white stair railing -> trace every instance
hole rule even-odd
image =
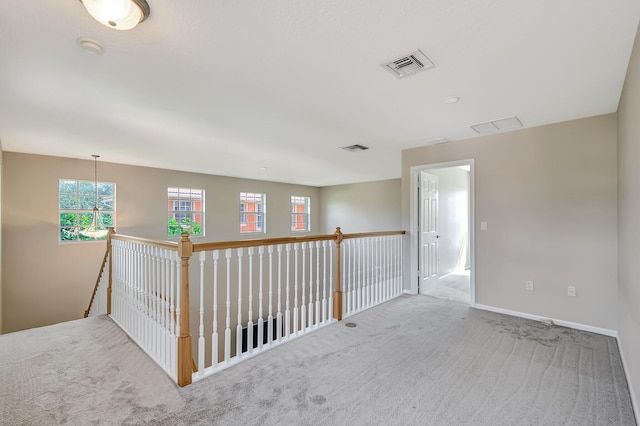
[[[97,281],[89,310],[92,315],[104,310],[153,359],[181,386],[187,385],[278,345],[402,294],[403,231],[380,232],[363,234],[342,234],[338,227],[335,234],[303,237],[193,244],[185,233],[179,243],[153,241],[110,233],[102,269],[108,257],[108,272]],[[190,324],[194,324],[192,337]]]
[[[189,280],[202,283],[196,296],[197,306],[211,308],[198,310],[199,335],[197,342],[197,371],[193,375],[193,380],[199,380],[236,363],[328,324],[334,321],[329,314],[327,295],[333,292],[333,261],[331,257],[335,243],[328,238],[316,241],[288,242],[269,244],[262,240],[249,247],[209,249],[205,246],[215,247],[216,243],[195,245],[194,250],[199,251],[199,266],[190,270],[197,275]],[[218,331],[218,323],[226,324],[225,332],[222,337]],[[226,300],[225,310],[218,310],[218,300]],[[231,330],[231,318],[237,318],[235,329]],[[257,286],[257,298],[253,297]],[[217,262],[223,257],[226,262]]]
[[[144,241],[136,241],[132,237],[124,238],[115,236],[111,239],[113,264],[112,279],[112,301],[111,318],[155,361],[172,377],[176,378],[177,358],[176,348],[180,317],[179,307],[180,263],[175,248],[169,243],[164,246],[152,245]]]
[[[343,272],[344,316],[348,316],[389,300],[402,294],[403,235],[388,235],[369,237],[359,237],[355,235],[345,235],[342,247],[342,262],[344,266]]]

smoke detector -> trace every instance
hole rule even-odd
[[[422,51],[418,49],[408,54],[383,64],[381,66],[386,69],[392,74],[398,78],[402,78],[413,75],[422,71],[436,67],[433,63]]]
[[[103,47],[98,41],[87,38],[81,37],[77,39],[77,42],[82,49],[86,52],[93,55],[101,55],[104,51]]]
[[[343,147],[341,148],[347,151],[353,152],[357,152],[364,151],[369,149],[369,147],[362,145],[358,144],[354,144],[354,145]]]

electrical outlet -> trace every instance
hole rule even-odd
[[[567,295],[570,297],[576,297],[577,295],[576,291],[576,287],[574,286],[568,286],[567,289]]]
[[[525,284],[525,289],[528,291],[533,291],[534,289],[534,282],[532,281],[526,281]]]

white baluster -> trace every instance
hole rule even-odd
[[[176,301],[175,305],[176,315],[176,332],[175,330],[176,337],[179,337],[181,332],[180,327],[181,311],[180,307],[181,303],[181,262],[180,258],[176,255],[176,262],[175,266],[176,270],[175,272],[176,278],[176,285],[175,289],[176,293]]]
[[[345,296],[347,301],[345,309],[346,309],[346,313],[351,313],[352,309],[352,294],[353,272],[353,258],[352,247],[353,239],[344,241],[346,249],[344,255],[346,256],[347,262],[346,275],[347,273],[346,282],[346,287]]]
[[[366,270],[367,272],[365,300],[365,306],[370,307],[372,303],[371,300],[371,294],[372,272],[372,267],[373,265],[371,255],[372,257],[372,248],[373,238],[367,238],[365,248],[366,246],[366,252],[367,266]]]
[[[231,323],[230,316],[230,309],[231,305],[230,298],[230,267],[231,249],[227,249],[225,253],[226,257],[226,308],[225,331],[224,356],[224,361],[228,362],[230,358],[231,335],[231,331],[230,327]]]
[[[290,307],[290,245],[288,242],[285,247],[286,247],[286,291],[285,314],[285,335],[287,339],[290,337],[290,314],[291,316]]]
[[[293,322],[293,327],[294,335],[298,335],[298,321],[299,317],[298,300],[298,248],[299,244],[294,242],[294,282],[294,299]]]
[[[313,242],[309,242],[309,283],[308,306],[308,325],[310,329],[313,324],[313,306],[314,308],[313,301]]]
[[[198,375],[203,377],[204,373],[205,353],[204,322],[204,280],[205,276],[204,269],[206,252],[202,251],[199,253],[200,269],[200,289],[199,300],[200,304],[199,309],[199,328],[198,351]]]
[[[282,335],[282,307],[281,303],[282,295],[281,287],[282,279],[282,273],[281,269],[282,259],[282,244],[278,244],[277,248],[278,260],[278,282],[277,295],[278,299],[277,304],[276,327],[276,334],[275,338],[279,341],[281,341]]]
[[[169,259],[168,261],[169,251],[166,249],[162,249],[162,277],[163,299],[163,324],[162,337],[163,335],[162,344],[162,362],[165,369],[169,368],[168,367],[169,354],[168,356],[169,343],[168,341],[169,335],[169,291],[168,284],[169,278],[168,274],[169,270]]]
[[[213,276],[213,317],[212,330],[213,328],[212,337],[212,365],[214,368],[217,367],[219,360],[218,348],[219,344],[218,339],[219,339],[218,334],[218,269],[219,251],[215,249],[212,253],[214,263]]]
[[[259,307],[258,330],[258,346],[260,350],[263,348],[264,336],[263,303],[263,262],[264,246],[260,246],[258,250],[259,252]]]
[[[301,284],[302,291],[301,304],[301,331],[304,332],[306,328],[306,306],[305,289],[306,285],[305,276],[306,270],[305,272],[306,252],[305,254],[306,243],[301,243],[302,257],[301,255],[302,261],[302,272],[301,279],[302,277]]]
[[[239,247],[237,251],[238,263],[238,300],[237,317],[236,340],[236,356],[240,358],[242,354],[242,336],[243,332],[242,327],[242,265],[243,249]]]
[[[385,273],[386,278],[385,281],[385,301],[390,299],[389,294],[390,294],[389,287],[390,276],[389,259],[389,249],[388,238],[384,237],[385,257],[385,269],[386,275]]]
[[[320,296],[320,241],[315,241],[316,249],[316,287],[315,310],[315,323],[316,327],[320,325],[320,317],[321,313]]]
[[[382,252],[381,239],[377,237],[376,242],[377,269],[376,273],[377,277],[376,292],[376,303],[381,303],[382,298],[381,293],[382,295],[381,288],[383,280],[382,271],[382,261],[383,263]]]
[[[170,320],[170,344],[169,348],[170,358],[170,370],[172,373],[176,372],[177,367],[176,363],[177,349],[176,343],[177,337],[175,333],[175,329],[176,325],[175,320],[175,306],[174,301],[175,295],[174,290],[175,292],[176,275],[175,273],[177,261],[177,253],[172,251],[170,259],[170,302],[169,306]]]
[[[268,248],[269,266],[269,295],[268,318],[268,327],[267,340],[270,345],[274,339],[273,332],[273,246],[269,244]]]
[[[333,305],[334,280],[333,263],[333,248],[334,244],[331,240],[329,243],[328,241],[329,253],[329,281],[328,296],[327,311],[326,320],[330,321],[332,317]]]
[[[364,239],[358,239],[359,269],[358,285],[357,296],[357,310],[359,311],[363,309],[363,299],[366,269],[365,271],[365,259],[364,255],[365,249]]]
[[[253,313],[252,309],[253,301],[252,287],[253,275],[253,259],[254,247],[248,247],[248,255],[249,263],[248,267],[249,275],[249,284],[248,307],[248,314],[247,337],[247,350],[250,355],[253,351]]]
[[[322,308],[322,321],[324,324],[327,320],[327,293],[326,295],[327,287],[327,241],[323,239],[322,243],[323,251],[323,273],[324,271],[323,280],[323,287]]]

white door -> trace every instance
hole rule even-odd
[[[438,177],[425,172],[421,172],[420,177],[420,267],[420,277],[419,290],[421,293],[434,287],[438,278]]]

